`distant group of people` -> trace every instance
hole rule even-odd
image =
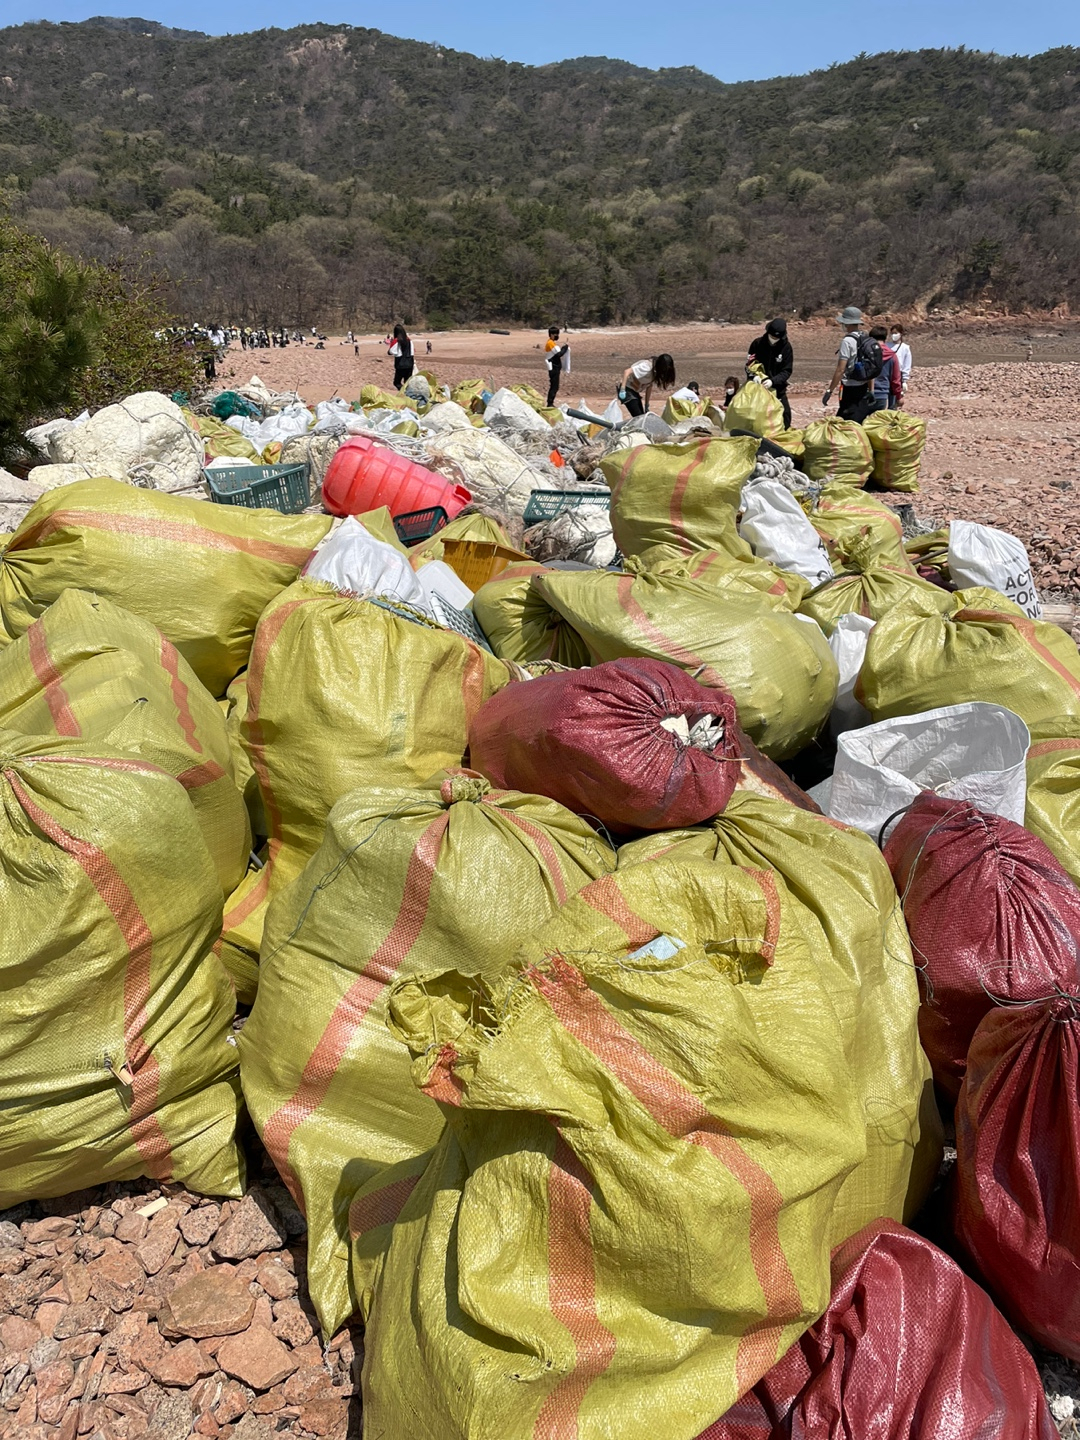
[[[864,315],[857,306],[848,306],[835,318],[845,331],[838,350],[835,370],[822,402],[826,407],[839,387],[838,417],[860,421],[877,410],[900,408],[912,373],[912,353],[900,323],[866,329]],[[788,388],[794,369],[794,355],[785,319],[778,316],[767,323],[763,334],[751,342],[745,361],[746,376],[772,390],[781,405],[785,429],[792,425]],[[666,352],[628,365],[615,392],[630,417],[640,416],[649,409],[653,390],[672,392],[673,398],[700,398],[700,388],[695,381],[678,392],[675,359]],[[570,370],[570,344],[562,341],[560,326],[550,326],[544,355],[548,376],[547,406],[555,406],[562,376]],[[725,379],[723,399],[713,402],[724,411],[744,382],[734,375]]]

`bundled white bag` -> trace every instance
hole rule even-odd
[[[876,622],[869,617],[847,612],[840,617],[828,639],[829,646],[837,662],[840,677],[837,696],[830,718],[829,726],[831,734],[835,737],[850,730],[867,726],[871,719],[870,714],[854,695],[854,689],[865,657],[868,638]]]
[[[429,607],[424,587],[404,556],[390,545],[374,537],[357,518],[350,516],[334,529],[311,559],[305,572],[309,578],[325,581],[341,591],[360,596],[383,596],[399,600],[426,611]]]
[[[992,527],[961,520],[953,520],[949,528],[948,563],[951,577],[958,588],[984,586],[998,591],[1019,606],[1032,619],[1041,619],[1041,605],[1033,582],[1029,556],[1022,542],[1010,534]]]
[[[880,842],[883,828],[926,789],[945,797],[968,800],[980,809],[1023,824],[1026,799],[1025,762],[1031,735],[1019,716],[999,705],[972,702],[887,720],[842,734],[838,740],[836,766],[832,778],[809,792],[831,819],[861,829]]]
[[[739,526],[740,535],[751,547],[758,558],[801,576],[814,586],[834,578],[834,572],[823,541],[789,490],[777,480],[765,479],[745,485],[741,499],[743,514]]]

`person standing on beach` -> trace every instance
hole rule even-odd
[[[753,341],[748,350],[746,365],[748,374],[753,363],[759,365],[764,372],[763,385],[773,390],[782,407],[785,429],[791,429],[791,412],[788,396],[788,386],[793,370],[793,351],[787,336],[786,320],[779,317],[769,321],[764,334]]]
[[[415,366],[412,343],[403,325],[397,324],[393,328],[392,342],[387,353],[394,360],[394,388],[399,391],[412,376]]]
[[[548,373],[547,407],[554,407],[560,384],[566,357],[569,351],[569,344],[559,345],[561,331],[558,326],[551,326],[548,331],[548,337],[545,347],[545,361]]]
[[[868,401],[872,381],[879,375],[884,361],[879,347],[863,331],[864,316],[858,306],[848,306],[835,319],[845,330],[839,346],[837,364],[828,388],[822,399],[822,405],[827,407],[837,386],[841,385],[841,397],[837,413],[839,418],[861,422],[872,407]],[[871,357],[876,350],[876,363]]]
[[[654,386],[663,391],[672,390],[676,382],[676,370],[673,358],[670,354],[664,353],[649,359],[644,359],[634,363],[625,370],[616,395],[632,417],[643,415],[649,408],[651,393]]]
[[[913,365],[911,348],[905,339],[904,327],[898,323],[892,325],[889,337],[889,344],[895,352],[900,371],[901,385],[901,394],[898,405],[902,403],[906,393]],[[889,408],[899,408],[895,405]]]

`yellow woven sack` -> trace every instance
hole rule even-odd
[[[875,560],[873,538],[865,537],[849,548],[844,571],[815,588],[803,601],[799,611],[815,619],[827,635],[831,635],[839,619],[845,614],[852,613],[879,620],[915,592],[929,603],[936,603],[943,613],[949,608],[951,594],[912,573],[907,567],[897,567]]]
[[[389,510],[385,505],[372,511],[362,513],[356,517],[372,535],[396,549],[399,553],[407,555],[411,552],[399,539]]]
[[[917,492],[920,465],[926,439],[926,421],[900,410],[880,410],[870,415],[863,423],[863,428],[870,441],[874,456],[873,479],[888,490],[910,493]]]
[[[1015,712],[1030,726],[1063,716],[1080,718],[1080,656],[1070,636],[1052,624],[1033,620],[1000,593],[980,586],[950,594],[943,614],[936,597],[917,592],[880,619],[869,637],[866,655],[855,689],[856,698],[870,711],[875,721],[971,701],[993,702]]]
[[[803,467],[810,480],[840,479],[862,487],[872,472],[874,460],[868,436],[861,425],[852,421],[831,416],[810,423],[803,431],[804,452]]]
[[[475,379],[461,382],[454,386],[451,393],[451,399],[465,410],[475,415],[482,415],[485,408],[485,403],[482,397],[488,387],[485,379]]]
[[[269,605],[260,620],[247,673],[247,708],[240,725],[242,742],[251,760],[267,820],[269,862],[257,875],[249,875],[225,906],[224,940],[258,957],[267,900],[297,876],[318,848],[332,805],[358,786],[415,784],[443,767],[461,763],[472,718],[479,706],[511,679],[510,667],[459,635],[427,621],[407,619],[382,602],[349,598],[322,582],[301,579]]]
[[[779,446],[795,459],[801,459],[805,453],[805,447],[804,430],[794,428],[781,431],[778,435],[772,437],[775,444]]]
[[[783,570],[753,555],[737,557],[717,550],[685,554],[669,546],[655,546],[645,550],[639,558],[641,567],[658,574],[679,574],[718,588],[761,597],[775,609],[794,611],[809,592],[809,584],[803,577]]]
[[[695,418],[705,415],[707,402],[703,400],[694,401],[687,398],[681,398],[669,397],[666,402],[661,417],[666,424],[673,426],[683,419]]]
[[[401,1205],[408,1179],[363,1196],[374,1225],[356,1240],[371,1291],[363,1382],[365,1424],[386,1440],[534,1440],[537,1436],[632,1440],[696,1436],[755,1382],[829,1303],[828,1235],[837,1191],[865,1153],[862,1118],[839,1023],[798,907],[768,873],[664,858],[592,882],[526,944],[513,971],[495,984],[452,973],[399,982],[389,1000],[393,1026],[413,1052],[415,1082],[442,1106],[448,1125],[425,1171]]]
[[[735,394],[725,410],[724,428],[729,431],[738,429],[748,431],[757,436],[774,440],[785,430],[783,406],[772,390],[755,381],[747,381]]]
[[[838,669],[819,626],[773,608],[764,597],[724,590],[683,576],[645,571],[638,562],[629,562],[630,573],[552,571],[532,577],[532,587],[582,637],[593,664],[628,656],[646,656],[668,661],[693,674],[704,685],[729,689],[736,699],[741,726],[771,759],[784,759],[796,753],[814,738],[833,706],[838,682]]]
[[[735,521],[742,486],[754,469],[758,443],[752,438],[729,437],[713,438],[703,437],[686,444],[647,445],[613,453],[600,463],[601,473],[611,489],[611,521],[615,541],[624,556],[636,556],[652,545],[667,544],[687,554],[717,548],[735,556],[750,554],[750,548],[739,538]]]
[[[506,967],[520,943],[586,883],[615,869],[615,852],[586,823],[550,799],[491,789],[487,781],[468,772],[439,772],[423,787],[359,789],[334,806],[319,850],[298,880],[271,904],[257,1001],[240,1039],[245,1095],[264,1144],[308,1219],[308,1286],[328,1337],[358,1306],[349,1278],[348,1212],[355,1191],[388,1165],[420,1156],[436,1142],[444,1124],[438,1106],[411,1083],[408,1052],[386,1030],[386,989],[395,978],[450,964],[494,978]]]
[[[295,579],[330,526],[330,516],[295,516],[210,503],[134,487],[112,479],[91,479],[50,490],[31,508],[3,555],[0,573],[0,644],[20,636],[66,588],[89,590],[152,622],[172,641],[213,696],[223,696],[230,682],[246,664],[257,619],[272,598]]]
[[[550,659],[574,669],[589,664],[589,652],[583,641],[562,618],[531,586],[532,576],[545,573],[549,568],[537,562],[525,561],[512,564],[476,592],[472,605],[473,613],[497,656],[523,665]]]
[[[459,540],[498,544],[512,549],[510,540],[503,528],[492,517],[477,513],[470,513],[455,518],[429,538],[412,547],[408,552],[410,563],[415,570],[419,570],[428,560],[445,560],[444,545],[445,540]]]
[[[1080,718],[1064,715],[1030,724],[1031,742],[1027,757],[1027,797],[1024,826],[1043,840],[1076,883],[1080,885]]]
[[[920,1045],[917,1021],[919,994],[908,935],[890,871],[872,838],[778,799],[737,791],[711,826],[646,837],[619,848],[619,869],[659,856],[770,870],[796,903],[806,909],[799,925],[813,933],[812,952],[843,1029],[846,1054],[863,1118],[867,1157],[844,1181],[834,1210],[829,1244],[834,1247],[878,1217],[909,1220],[923,1205],[940,1166],[942,1133],[930,1068]]]
[[[362,388],[360,394],[360,404],[363,409],[396,409],[400,410],[413,408],[413,402],[402,393],[395,390],[386,390],[376,384],[365,384]]]
[[[843,569],[856,550],[866,559],[917,573],[905,549],[901,520],[894,510],[871,495],[842,482],[833,482],[824,486],[814,502],[802,502],[815,529],[824,541],[835,569]]]
[[[237,1195],[243,1187],[243,1160],[234,1138],[240,1103],[236,1048],[230,1043],[234,1002],[225,974],[209,952],[221,918],[220,888],[186,792],[170,775],[118,749],[68,737],[27,736],[3,729],[0,733],[0,909],[5,917],[0,973],[5,1019],[0,1029],[0,1208],[89,1186],[146,1175],[208,1193]]]
[[[172,644],[149,623],[100,598],[69,589],[19,639],[0,652],[0,727],[28,736],[52,735],[103,743],[160,768],[179,781],[189,797],[224,896],[234,890],[246,871],[251,836],[243,801],[235,783],[224,719],[221,711]]]
[[[510,390],[532,409],[542,415],[548,412],[545,396],[532,386],[524,383],[507,386]],[[557,412],[561,420],[563,417],[561,412]]]
[[[234,458],[238,461],[259,464],[263,464],[263,456],[244,435],[215,416],[198,416],[185,411],[190,425],[201,437],[204,443],[204,453],[207,461],[222,457]]]

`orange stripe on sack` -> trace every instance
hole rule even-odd
[[[114,771],[149,776],[164,776],[170,779],[175,778],[162,768],[148,762],[99,756],[73,755],[58,753],[22,757],[36,764],[57,764],[101,768]]]
[[[190,708],[188,687],[181,679],[179,673],[179,653],[176,648],[163,634],[161,640],[160,655],[161,663],[169,676],[173,700],[176,707],[179,725],[190,747],[197,753],[203,753],[203,747],[197,737],[195,722]]]
[[[573,1369],[561,1376],[545,1400],[534,1425],[533,1440],[578,1440],[578,1412],[589,1387],[608,1368],[616,1350],[616,1338],[600,1320],[597,1312],[595,1267],[590,1228],[592,1197],[591,1179],[562,1135],[558,1133],[548,1179],[548,1289],[551,1314],[570,1332],[576,1350]]]
[[[348,1217],[350,1235],[353,1240],[380,1226],[395,1223],[421,1176],[417,1173],[404,1176],[376,1191],[355,1198],[350,1206]]]
[[[446,1044],[441,1047],[427,1080],[420,1089],[432,1099],[445,1104],[460,1106],[464,1090],[463,1081],[453,1072],[459,1053],[452,1045]]]
[[[19,548],[25,549],[44,541],[52,534],[66,527],[89,529],[139,538],[189,544],[200,548],[225,552],[242,552],[267,561],[300,570],[313,553],[311,548],[224,534],[199,525],[147,516],[119,514],[92,510],[59,510],[41,521],[20,538]]]
[[[271,1116],[262,1133],[263,1144],[295,1197],[301,1189],[288,1163],[288,1151],[293,1133],[322,1103],[348,1047],[370,1008],[393,978],[417,940],[425,920],[440,845],[449,822],[449,811],[443,811],[426,827],[409,859],[400,905],[392,927],[334,1009],[305,1066],[295,1094]]]
[[[267,845],[268,857],[252,887],[238,903],[224,914],[222,928],[224,933],[234,929],[241,924],[268,899],[269,884],[275,859],[281,847],[279,840],[270,840]]]
[[[189,791],[201,788],[206,785],[213,783],[226,777],[226,771],[216,762],[211,760],[182,772],[177,779],[184,789]]]
[[[1080,738],[1070,738],[1052,739],[1035,743],[1030,746],[1028,752],[1028,759],[1036,758],[1054,752],[1066,750],[1072,750],[1080,753]]]
[[[524,974],[549,1004],[560,1024],[607,1068],[669,1134],[705,1149],[729,1171],[750,1200],[749,1244],[752,1263],[767,1306],[765,1319],[746,1330],[740,1341],[735,1368],[740,1391],[750,1388],[776,1359],[777,1344],[784,1325],[802,1315],[802,1301],[778,1235],[782,1197],[772,1177],[744,1151],[719,1120],[612,1015],[589,988],[582,975],[561,956],[551,956],[548,970],[531,969]]]
[[[461,691],[466,731],[470,726],[484,700],[485,667],[483,651],[471,642],[467,642],[467,650],[462,677]]]
[[[625,934],[630,945],[637,946],[648,943],[661,933],[654,925],[636,914],[628,905],[614,875],[606,875],[592,882],[579,892],[579,897],[604,917],[620,928]]]
[[[694,653],[689,651],[667,636],[656,626],[633,597],[632,588],[635,579],[634,575],[623,575],[617,581],[617,595],[620,606],[626,615],[648,640],[665,655],[674,660],[683,668],[691,667],[703,673],[695,676],[702,684],[716,688],[724,688],[723,679]]]
[[[965,620],[977,622],[1004,623],[1013,627],[1043,662],[1057,673],[1076,694],[1080,695],[1080,677],[1073,675],[1063,663],[1044,645],[1037,639],[1034,622],[1029,617],[1015,616],[999,612],[965,609],[956,612],[955,621]]]
[[[168,1179],[172,1170],[171,1146],[156,1116],[160,1075],[158,1063],[145,1041],[143,1033],[148,1022],[146,1007],[151,993],[150,976],[154,938],[128,886],[108,855],[94,844],[71,835],[30,797],[12,770],[3,771],[24,813],[43,834],[79,864],[117,925],[128,951],[124,977],[124,1060],[132,1074],[132,1098],[129,1121],[132,1137],[149,1173],[154,1179]]]
[[[81,727],[72,710],[64,686],[64,678],[50,656],[43,622],[39,618],[26,631],[30,658],[35,677],[41,686],[56,731],[60,736],[78,737],[82,735]]]
[[[703,461],[705,448],[710,442],[710,438],[703,438],[698,444],[694,456],[678,474],[671,495],[669,507],[669,518],[673,529],[684,539],[688,538],[683,527],[683,505],[686,491],[694,471]]]
[[[781,905],[775,875],[772,871],[753,869],[747,869],[745,873],[751,876],[761,888],[765,905],[766,917],[765,931],[760,949],[761,956],[770,967],[775,958],[776,950],[780,935]]]

